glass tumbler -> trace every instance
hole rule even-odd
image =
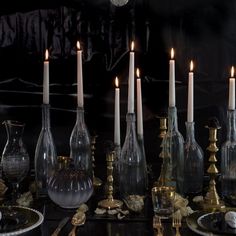
[[[161,186],[159,187],[153,187],[152,190],[152,200],[154,213],[155,215],[160,217],[161,218],[169,218],[172,214],[174,211],[174,204],[175,192],[175,188],[170,186]]]

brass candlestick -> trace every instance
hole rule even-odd
[[[92,173],[93,177],[93,185],[94,187],[98,187],[102,185],[102,180],[97,177],[96,178],[94,173],[95,165],[95,155],[96,145],[96,141],[97,135],[94,135],[91,140],[91,151],[92,159],[93,165],[92,163],[93,171]]]
[[[162,142],[164,137],[165,137],[167,129],[167,117],[159,117],[160,123],[160,132],[159,137],[162,141],[161,142],[160,148],[161,146],[161,151],[159,155],[159,157],[163,159],[165,156],[165,154],[163,148]],[[164,161],[163,161],[160,174],[158,181],[156,181],[154,182],[154,186],[164,186],[165,184],[165,169],[166,169],[164,165]]]
[[[122,201],[118,200],[113,198],[113,163],[115,158],[115,152],[113,151],[108,153],[106,158],[107,164],[107,178],[108,190],[108,194],[107,199],[105,199],[99,202],[98,205],[99,206],[103,208],[110,209],[118,208],[122,207],[123,203]]]
[[[213,127],[207,126],[205,127],[209,129],[209,145],[206,149],[210,152],[210,156],[209,159],[210,165],[207,171],[210,177],[209,188],[207,193],[204,199],[203,205],[203,209],[206,210],[214,211],[215,210],[219,210],[225,208],[224,204],[220,199],[216,189],[216,175],[218,174],[218,170],[215,164],[217,163],[216,153],[218,149],[216,145],[217,137],[217,130],[221,127],[217,124],[212,124]]]

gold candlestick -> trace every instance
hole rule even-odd
[[[161,146],[161,151],[159,155],[159,157],[163,159],[166,156],[164,151],[163,149],[162,142],[164,137],[165,137],[167,129],[167,117],[161,117],[163,116],[159,117],[160,121],[160,132],[159,137],[162,141],[161,142],[160,148]],[[165,164],[164,160],[162,163],[160,175],[157,182],[156,180],[153,185],[154,187],[157,186],[164,186],[166,181],[165,180],[165,171],[166,169],[164,165],[165,165]]]
[[[107,199],[105,199],[99,202],[98,205],[99,206],[103,208],[110,209],[118,208],[122,207],[123,203],[122,201],[118,200],[113,198],[113,165],[115,153],[114,151],[108,153],[106,158],[107,164],[107,178],[108,190],[108,194]]]
[[[94,187],[98,187],[102,185],[102,180],[97,177],[96,178],[94,173],[95,165],[95,155],[96,145],[96,141],[97,135],[93,135],[95,136],[92,136],[91,143],[91,150],[92,160],[93,164],[92,162],[93,172],[92,171],[93,179],[93,185]]]
[[[212,211],[216,210],[220,210],[225,208],[224,204],[220,199],[216,189],[216,175],[219,173],[217,168],[215,164],[217,163],[216,153],[218,149],[216,145],[217,137],[217,130],[220,129],[220,126],[216,124],[212,124],[213,127],[207,126],[205,127],[209,129],[209,145],[206,149],[210,152],[210,156],[209,159],[210,165],[207,171],[210,177],[209,188],[207,193],[204,199],[203,205],[203,209]]]

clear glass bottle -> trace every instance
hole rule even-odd
[[[222,144],[221,151],[221,182],[222,194],[223,198],[227,198],[229,200],[234,200],[235,203],[236,193],[236,139],[235,114],[235,110],[228,110],[227,115],[227,134],[226,141]]]
[[[203,185],[204,165],[204,156],[203,152],[201,148],[198,144],[195,139],[194,124],[194,122],[186,122],[186,140],[184,146],[184,156],[185,160],[184,161],[184,193],[187,194],[201,194],[202,192]]]
[[[163,167],[164,165],[163,171],[166,173],[163,173],[164,177],[164,184],[168,186],[172,186],[176,188],[176,190],[179,194],[183,195],[184,191],[183,186],[184,188],[184,140],[182,134],[178,131],[177,111],[176,107],[169,107],[168,110],[168,127],[167,132],[164,138],[163,137],[162,145],[164,158],[163,159]]]
[[[57,167],[57,156],[56,149],[53,137],[51,132],[50,119],[50,105],[48,104],[43,104],[42,107],[42,126],[37,143],[35,153],[35,176],[37,187],[37,193],[38,197],[41,196],[46,196],[47,194],[47,185],[49,177],[52,176]]]
[[[90,178],[92,179],[92,174],[93,176],[92,169],[92,164],[91,145],[90,136],[86,125],[84,119],[84,109],[81,107],[77,107],[77,109],[76,122],[71,134],[70,139],[70,157],[74,166],[75,169],[85,170]]]
[[[128,113],[126,117],[127,127],[125,140],[123,146],[121,150],[120,163],[120,169],[119,167],[120,175],[120,189],[121,197],[129,200],[131,196],[145,196],[146,191],[147,175],[146,161],[144,156],[142,155],[141,150],[139,146],[136,134],[135,119],[135,113]]]

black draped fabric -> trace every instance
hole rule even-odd
[[[225,1],[215,0],[192,0],[188,1],[131,0],[124,7],[116,7],[107,0],[91,1],[72,0],[68,1],[36,1],[29,6],[21,0],[21,4],[12,1],[7,1],[7,8],[1,8],[0,15],[0,119],[20,119],[26,122],[26,141],[33,159],[36,142],[41,125],[42,81],[43,60],[45,49],[49,48],[50,58],[50,101],[52,109],[51,123],[59,154],[69,154],[69,136],[75,121],[76,93],[76,41],[80,40],[83,51],[83,67],[86,121],[91,133],[97,132],[98,136],[98,153],[105,158],[104,149],[107,140],[113,140],[114,84],[114,78],[117,74],[120,80],[121,94],[121,118],[122,144],[125,136],[125,116],[127,109],[127,85],[130,41],[135,40],[136,66],[140,67],[142,78],[144,117],[144,131],[147,156],[149,161],[158,161],[159,145],[157,140],[158,130],[158,121],[154,118],[168,108],[168,63],[171,46],[175,48],[176,70],[176,97],[180,130],[184,135],[185,127],[187,100],[187,80],[190,60],[194,59],[195,89],[195,110],[196,132],[199,142],[204,150],[208,143],[207,131],[203,126],[210,116],[217,116],[223,128],[220,134],[219,143],[224,139],[225,127],[225,119],[228,95],[228,78],[231,65],[236,64],[236,2],[232,0]],[[6,139],[3,126],[1,129],[0,143],[2,148]]]

